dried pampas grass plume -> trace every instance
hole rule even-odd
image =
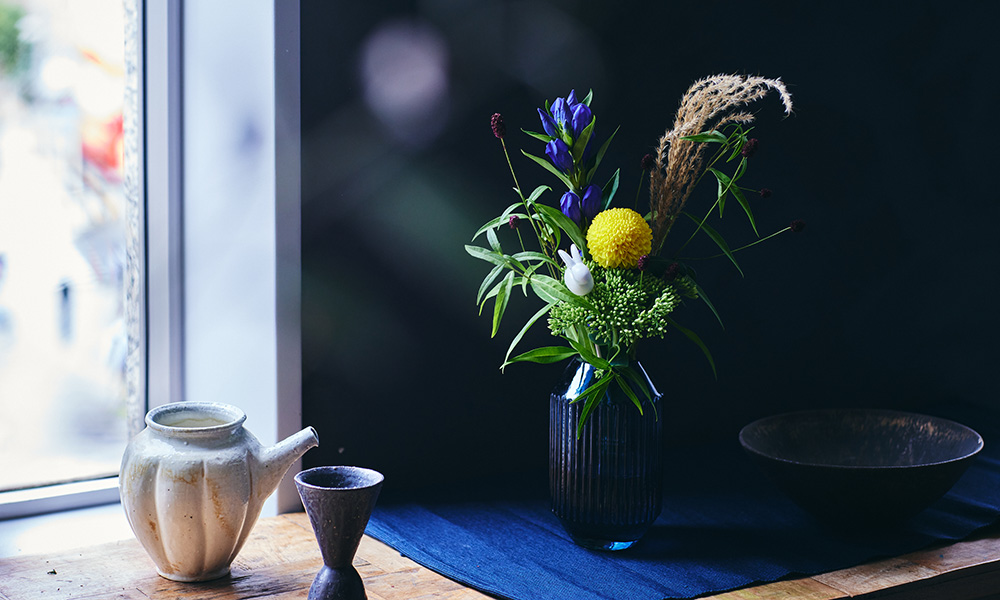
[[[786,116],[791,114],[793,107],[791,96],[780,78],[770,79],[754,76],[728,75],[723,74],[705,78],[695,82],[682,97],[672,128],[661,137],[655,155],[655,166],[650,175],[650,206],[654,216],[653,231],[653,249],[659,250],[674,221],[683,208],[702,170],[705,144],[681,139],[732,123],[748,124],[754,120],[754,115],[745,111],[731,112],[734,108],[747,105],[766,96],[771,89],[778,93],[784,106]]]

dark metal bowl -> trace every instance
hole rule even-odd
[[[957,481],[983,446],[983,440],[977,432],[956,422],[931,416],[887,410],[865,409],[831,409],[796,412],[763,418],[744,427],[740,433],[740,442],[774,483],[799,505],[824,522],[840,525],[872,526],[896,524],[917,514],[946,493]]]

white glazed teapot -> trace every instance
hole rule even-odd
[[[204,581],[225,576],[259,516],[264,502],[275,489],[292,463],[309,449],[318,445],[318,435],[311,426],[266,449],[243,425],[247,415],[233,405],[205,402],[178,402],[155,407],[145,416],[147,427],[130,442],[124,453],[120,475],[121,498],[130,526],[163,577],[177,581]]]

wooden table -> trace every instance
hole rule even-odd
[[[303,599],[322,562],[306,515],[299,513],[261,519],[233,565],[230,577],[211,582],[190,584],[172,582],[157,576],[150,560],[134,539],[49,555],[32,555],[0,560],[0,600],[45,599],[211,600],[260,599]],[[813,577],[782,581],[725,593],[711,598],[753,600],[801,598],[812,600],[829,600],[860,597],[973,599],[1000,593],[1000,528],[968,541]],[[369,600],[417,600],[422,599],[469,600],[490,598],[420,566],[380,542],[366,536],[362,542],[354,564],[364,580]]]

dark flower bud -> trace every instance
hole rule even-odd
[[[500,113],[494,113],[491,118],[491,125],[493,133],[497,138],[502,139],[506,133],[506,129],[503,117]]]
[[[588,220],[592,219],[600,212],[602,204],[602,189],[596,185],[590,184],[583,191],[582,197],[580,202],[583,215]]]
[[[761,198],[769,198],[772,194],[772,190],[768,188],[762,188],[759,192]]]
[[[641,169],[644,171],[648,171],[652,170],[655,165],[655,158],[652,154],[646,153],[642,158],[640,162]]]
[[[538,111],[544,132],[551,137],[558,137],[558,131],[555,123],[549,113],[539,108]]]
[[[570,149],[562,139],[554,139],[546,145],[545,153],[556,168],[563,173],[568,173],[574,168],[574,162]]]
[[[805,221],[801,219],[796,219],[791,222],[789,226],[792,232],[799,232],[803,231],[806,225]]]
[[[745,142],[741,151],[741,155],[748,158],[752,156],[755,152],[757,148],[758,144],[758,140],[755,138],[750,138]]]
[[[648,254],[640,256],[637,260],[637,268],[641,271],[645,271],[648,265],[650,258]]]
[[[586,104],[579,103],[574,106],[571,111],[570,124],[570,130],[574,139],[578,138],[586,127],[591,124],[592,116],[591,110]]]
[[[519,217],[516,215],[511,215],[509,218],[509,227],[512,229],[517,229],[519,221]]]
[[[666,269],[663,276],[666,281],[672,281],[680,275],[681,271],[681,267],[679,263],[673,261]]]
[[[578,195],[568,190],[562,197],[560,201],[560,209],[566,216],[576,223],[580,225],[582,214],[581,200]]]

